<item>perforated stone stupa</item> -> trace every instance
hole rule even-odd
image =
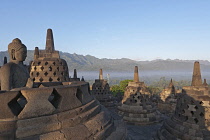
[[[107,107],[112,106],[114,106],[114,98],[112,94],[111,96],[109,84],[108,85],[107,80],[103,79],[103,73],[102,69],[100,69],[99,74],[99,79],[95,79],[95,83],[93,83],[92,88],[92,93],[96,98],[96,99],[100,101],[100,103]]]
[[[163,90],[160,94],[160,101],[158,103],[158,109],[159,109],[161,113],[168,114],[170,114],[174,112],[175,110],[176,105],[177,101],[177,95],[172,79],[171,80],[168,87],[164,89]]]
[[[69,81],[69,72],[67,64],[65,60],[64,59],[60,59],[59,52],[60,51],[56,51],[54,45],[53,34],[51,29],[48,29],[47,31],[46,42],[46,46],[45,50],[39,50],[39,48],[37,47],[35,47],[34,56],[34,60],[31,64],[30,76],[33,80],[35,82],[60,82]]]
[[[138,68],[139,67],[135,66],[134,74],[134,78],[133,82],[129,82],[127,87],[126,88],[122,102],[122,105],[118,107],[120,116],[121,115],[123,115],[123,119],[128,122],[130,123],[139,124],[150,124],[158,121],[159,120],[159,116],[156,109],[155,104],[151,101],[150,94],[144,82],[140,82],[139,79],[138,72]]]
[[[164,121],[162,128],[158,131],[157,136],[155,139],[162,140],[175,140],[179,139],[184,140],[209,140],[210,138],[210,94],[209,96],[210,91],[208,87],[208,85],[203,85],[202,82],[201,77],[200,66],[199,62],[195,62],[194,67],[191,86],[189,86],[183,87],[182,93],[178,96],[177,103],[174,115],[170,118]]]

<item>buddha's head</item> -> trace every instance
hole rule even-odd
[[[8,52],[10,56],[10,61],[13,61],[22,62],[26,59],[27,55],[27,49],[25,45],[23,44],[22,43],[20,39],[17,38],[13,40],[8,46]]]

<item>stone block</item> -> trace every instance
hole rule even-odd
[[[55,88],[55,89],[58,95],[59,94],[61,96],[60,99],[57,109],[58,112],[61,112],[76,108],[82,106],[82,104],[80,100],[78,98],[81,96],[83,96],[83,93],[77,93],[77,89],[76,87],[72,87],[68,86],[70,87],[61,87]],[[77,95],[78,94],[80,95]]]
[[[111,117],[112,116],[108,116],[110,115],[105,113],[105,112],[101,112],[98,114],[90,120],[84,123],[84,124],[88,129],[88,130],[94,134],[99,131],[110,121]]]
[[[67,119],[73,118],[78,115],[77,111],[74,109],[67,111],[58,113],[57,116],[58,114],[58,119],[61,121]]]
[[[21,90],[22,95],[26,98],[26,99],[28,103],[26,104],[24,108],[18,116],[18,118],[22,119],[25,118],[29,118],[41,116],[46,115],[52,114],[55,110],[55,108],[48,100],[53,90],[53,88],[33,88],[35,89]]]
[[[16,120],[3,120],[5,121],[0,121],[0,134],[7,135],[13,135],[15,133],[16,127]]]
[[[89,110],[93,108],[98,105],[97,101],[95,100],[93,100],[88,103],[80,107],[75,109],[75,111],[79,114]]]
[[[22,138],[35,135],[39,135],[61,129],[61,124],[58,120],[57,115],[51,115],[49,116],[45,116],[33,118],[30,119],[18,120],[17,123],[16,137],[18,138]]]
[[[17,101],[20,96],[20,93],[17,91],[6,91],[8,92],[4,91],[6,92],[1,92],[0,95],[0,119],[15,118],[15,116],[17,116],[22,109],[20,105],[19,105]]]
[[[54,131],[56,132],[51,132],[40,136],[40,140],[67,140],[65,137],[65,136],[62,132],[58,131]]]
[[[83,85],[79,87],[79,89],[83,94],[82,104],[86,104],[92,100],[93,100],[93,96],[90,95],[90,91],[87,89],[89,89],[89,85],[90,84],[87,83],[83,84]]]
[[[197,131],[193,129],[189,129],[189,135],[191,136],[195,136],[196,132]]]
[[[192,105],[188,104],[189,108],[187,109],[190,111],[196,111],[196,110],[195,106],[197,105]]]
[[[60,120],[62,124],[62,128],[64,128],[71,127],[84,122],[96,115],[100,110],[100,106],[97,106],[88,111],[81,114],[79,114],[73,118],[63,119],[65,120]]]
[[[79,124],[81,125],[78,125],[74,127],[70,127],[66,129],[62,129],[61,131],[65,136],[65,137],[67,140],[74,139],[78,137],[79,137],[85,140],[85,139],[89,139],[88,138],[91,134],[91,133],[87,128],[85,125]]]

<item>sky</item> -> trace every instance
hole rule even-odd
[[[100,58],[109,58],[114,59],[127,58],[140,61],[146,60],[163,59],[201,60],[210,60],[210,0],[67,0],[0,0],[0,51],[6,51],[9,43],[15,38],[19,38],[27,46],[28,50],[32,50],[36,47],[43,49],[45,48],[46,32],[49,27],[53,30],[55,49],[60,51],[85,55],[91,55]]]

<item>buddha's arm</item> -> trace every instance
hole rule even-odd
[[[10,65],[5,64],[7,65],[2,66],[0,70],[1,74],[1,78],[0,76],[1,80],[1,90],[10,90],[11,89],[12,81],[12,76],[11,69]]]

